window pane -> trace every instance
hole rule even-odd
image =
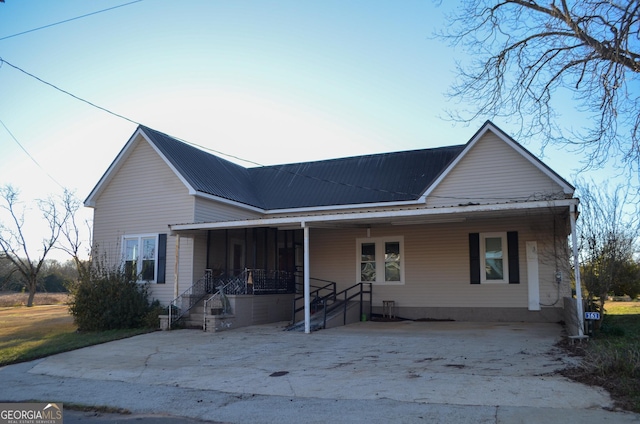
[[[399,262],[387,262],[385,265],[385,281],[400,281],[400,266]]]
[[[138,256],[138,240],[136,239],[128,239],[126,240],[125,241],[125,260],[130,261],[132,260],[136,260]]]
[[[137,280],[137,261],[135,260],[129,260],[125,261],[125,266],[124,270],[125,274],[129,279],[133,281]]]
[[[142,240],[142,262],[141,279],[145,281],[150,281],[154,280],[155,276],[155,246],[156,242],[155,238],[147,238]]]
[[[361,260],[362,262],[366,262],[375,261],[375,244],[373,243],[363,243],[361,247]]]
[[[385,281],[400,281],[400,242],[386,242],[385,245]]]
[[[495,238],[485,238],[485,276],[486,280],[504,280],[503,261],[502,238],[497,237]]]
[[[146,260],[151,259],[151,260],[155,259],[155,238],[151,238],[153,239],[143,239],[143,259]]]
[[[400,244],[397,242],[388,242],[386,243],[385,244],[385,261],[399,261],[400,259]]]
[[[368,263],[363,263],[365,262],[361,263],[361,281],[375,281],[376,278],[375,263],[370,262]]]
[[[126,276],[132,280],[137,280],[138,268],[137,270],[138,248],[138,239],[125,239],[125,266],[124,271]]]
[[[376,248],[375,243],[363,243],[361,246],[361,277],[360,281],[375,281],[376,279],[375,246]]]

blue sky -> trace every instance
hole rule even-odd
[[[0,57],[50,83],[130,119],[177,137],[261,164],[283,163],[466,143],[483,122],[476,122],[469,126],[454,125],[441,117],[456,104],[448,103],[443,93],[454,79],[454,62],[468,58],[432,35],[446,24],[444,13],[457,6],[453,1],[439,7],[432,1],[290,1],[146,0],[15,37],[2,38],[38,27],[127,3],[127,0],[8,0],[0,6]],[[0,185],[10,183],[21,190],[24,201],[62,192],[58,183],[85,198],[135,129],[137,125],[94,108],[57,91],[5,64],[0,69],[0,119],[38,163],[39,168],[0,125]],[[572,183],[580,157],[547,148],[543,160]],[[536,155],[540,150],[540,140],[518,140]],[[509,124],[496,119],[496,125],[511,134]]]

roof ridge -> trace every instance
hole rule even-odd
[[[458,145],[443,146],[435,147],[387,152],[373,153],[333,158],[305,161],[267,165],[263,165],[245,168],[250,171],[264,168],[285,167],[330,162],[350,160],[354,160],[392,155],[413,154],[421,152],[454,149],[462,149],[467,144],[460,144]]]

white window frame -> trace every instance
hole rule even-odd
[[[147,239],[153,239],[155,244],[154,253],[154,276],[153,280],[145,280],[139,279],[138,282],[143,283],[156,283],[158,275],[158,256],[159,234],[131,234],[122,236],[122,264],[123,268],[128,259],[126,253],[126,240],[137,240],[138,244],[138,256],[136,262],[136,274],[141,275],[143,263],[143,241]]]
[[[404,242],[404,236],[389,236],[387,237],[382,237],[360,238],[356,239],[356,282],[372,283],[378,285],[405,285],[405,265]],[[395,242],[399,243],[400,259],[400,281],[385,281],[385,244],[391,242]],[[361,281],[361,256],[363,244],[375,244],[375,257],[376,277],[376,281]]]
[[[482,284],[509,284],[509,260],[508,255],[507,232],[491,232],[489,233],[480,233],[479,241],[480,245],[480,275]],[[486,279],[486,270],[485,266],[486,262],[486,238],[501,238],[503,269],[503,279]]]

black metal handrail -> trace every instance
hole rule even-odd
[[[335,295],[336,299],[343,301],[343,325],[346,325],[346,319],[348,306],[348,302],[352,299],[359,296],[359,301],[360,309],[359,316],[362,317],[363,313],[363,308],[364,294],[369,294],[369,312],[368,316],[371,317],[372,311],[372,283],[362,283],[362,282],[354,285],[343,290]],[[324,307],[323,328],[326,328],[326,320],[328,311],[325,302]],[[349,291],[358,287],[358,291],[351,295],[347,295]],[[369,290],[364,290],[365,285],[369,286]],[[343,293],[344,295],[344,299],[338,299]]]
[[[309,295],[312,298],[311,305],[315,310],[314,312],[318,310],[318,305],[321,304],[326,308],[326,301],[331,299],[335,300],[337,283],[332,281],[314,278],[310,278],[310,280],[325,282],[328,283],[323,286],[310,285],[310,289],[312,287],[316,290],[310,291]],[[304,294],[293,299],[292,318],[292,323],[295,323],[295,318],[297,313],[305,309],[304,303],[300,308],[296,306],[299,300],[304,300]],[[323,291],[328,291],[330,292],[321,296],[320,293]]]
[[[359,305],[360,307],[359,316],[362,316],[364,311],[364,296],[368,294],[369,306],[368,316],[371,317],[372,313],[372,295],[373,297],[372,283],[357,283],[339,292],[336,292],[336,283],[326,280],[310,278],[311,279],[330,283],[320,287],[315,287],[315,290],[310,292],[310,296],[313,296],[313,300],[310,305],[316,313],[321,307],[323,311],[323,323],[322,328],[326,328],[327,314],[333,310],[328,303],[329,300],[338,301],[342,301],[343,311],[343,325],[346,325],[348,305],[350,300],[359,297]],[[292,321],[293,325],[296,321],[295,317],[297,313],[303,310],[305,306],[296,307],[297,301],[304,299],[304,295],[294,298],[293,304]],[[331,290],[330,293],[320,296],[321,290]]]

